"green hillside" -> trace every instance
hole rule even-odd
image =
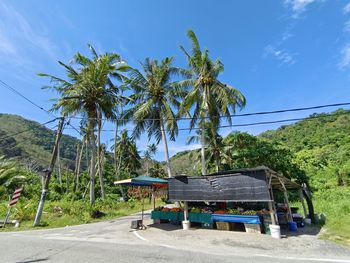
[[[28,120],[16,115],[6,114],[0,114],[0,138],[7,138],[0,140],[0,156],[4,155],[9,158],[14,158],[20,161],[24,165],[30,169],[39,170],[48,166],[50,160],[55,138],[55,133],[51,130],[34,121]],[[79,140],[71,136],[63,135],[60,146],[61,163],[63,168],[74,169],[76,150],[76,146]],[[27,130],[28,131],[12,136],[10,135]]]
[[[263,133],[258,136],[252,136],[246,133],[232,133],[222,140],[228,149],[224,153],[230,157],[223,168],[227,169],[265,165],[297,181],[307,181],[313,193],[313,200],[316,213],[325,214],[326,218],[325,226],[322,230],[322,237],[344,244],[350,245],[350,110],[340,109],[332,113],[314,114],[307,119],[290,125],[283,126],[276,130],[271,130]],[[172,159],[172,164],[175,174],[184,173],[191,175],[199,175],[199,160],[193,152],[184,152],[176,154]],[[208,163],[209,173],[214,171],[210,167]],[[297,201],[294,205],[300,205]],[[196,168],[192,167],[197,164]]]

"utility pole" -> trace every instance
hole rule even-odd
[[[54,166],[56,162],[58,152],[58,148],[62,133],[63,129],[64,122],[65,116],[64,116],[60,118],[60,123],[59,121],[57,132],[54,146],[51,160],[50,165],[48,170],[46,170],[46,175],[44,179],[44,183],[38,207],[33,226],[38,226],[40,223],[41,218],[44,205],[45,202],[51,176]]]

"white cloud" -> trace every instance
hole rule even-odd
[[[344,14],[348,14],[350,11],[350,2],[348,2],[348,3],[345,7],[344,5],[343,12]]]
[[[345,22],[343,30],[345,33],[350,32],[350,20],[349,20]]]
[[[283,64],[288,64],[290,65],[296,63],[295,56],[295,54],[292,54],[288,52],[285,50],[277,48],[271,45],[269,45],[265,47],[265,50],[264,57],[271,56],[280,61],[282,65]]]
[[[57,47],[47,36],[43,35],[42,31],[47,31],[44,25],[38,24],[36,29],[31,25],[24,16],[22,16],[19,12],[9,5],[6,5],[3,1],[0,4],[0,15],[1,19],[0,24],[0,52],[6,60],[11,59],[12,62],[20,64],[26,61],[28,50],[32,50],[34,47],[36,53],[40,52],[52,59],[57,59]]]
[[[298,18],[300,14],[301,14],[305,11],[307,6],[316,1],[317,0],[285,0],[284,2],[285,6],[292,9],[293,13],[292,17],[294,18]]]
[[[341,59],[338,65],[340,69],[344,69],[348,67],[349,67],[350,63],[350,44],[347,45],[342,49],[341,54]]]

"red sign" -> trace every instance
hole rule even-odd
[[[12,206],[16,204],[17,203],[23,189],[21,188],[17,189],[16,189],[13,194],[11,200],[9,204],[9,206]]]

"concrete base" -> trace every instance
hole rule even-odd
[[[20,223],[18,220],[10,220],[5,223],[7,224],[14,224],[14,227],[17,228],[19,227]],[[4,224],[4,220],[0,220],[0,226],[2,227]]]

